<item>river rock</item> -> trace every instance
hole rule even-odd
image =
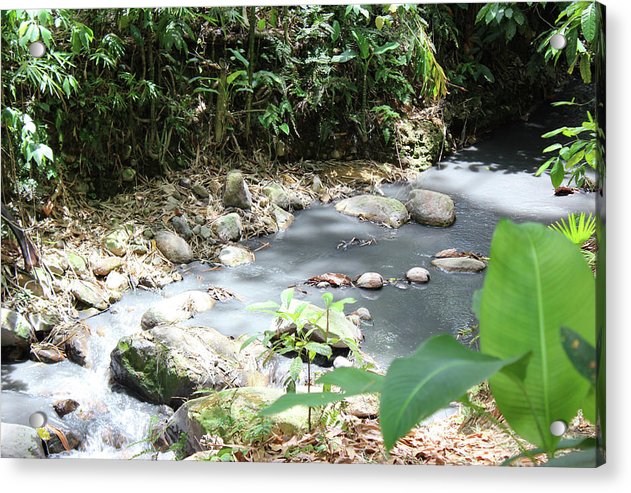
[[[208,191],[205,187],[200,184],[196,183],[192,188],[193,193],[199,198],[202,199],[207,199],[210,195]]]
[[[425,283],[429,282],[430,278],[429,272],[427,269],[420,267],[413,267],[406,272],[406,279],[411,282],[418,283]]]
[[[354,313],[363,321],[368,321],[372,320],[372,316],[370,312],[367,308],[363,307],[359,307]]]
[[[200,227],[199,234],[203,239],[208,239],[210,238],[212,233],[210,228],[204,225]]]
[[[433,256],[436,258],[444,258],[457,257],[458,255],[458,251],[454,248],[448,248],[450,249],[445,249],[438,252]]]
[[[3,354],[11,354],[14,358],[18,359],[25,356],[28,352],[29,346],[35,335],[33,329],[27,319],[18,312],[5,308],[1,308],[1,345]]]
[[[293,191],[289,193],[289,210],[293,211],[302,210],[309,206],[312,200],[309,196],[304,193],[297,191]]]
[[[26,426],[1,422],[0,428],[1,450],[1,458],[13,458],[42,459],[46,458],[41,439],[34,428]]]
[[[361,332],[357,326],[347,319],[344,313],[333,310],[329,311],[329,339],[338,339],[337,342],[331,343],[331,346],[335,348],[349,348],[348,343],[343,339],[349,339],[358,344],[363,338]],[[315,321],[315,329],[311,334],[311,339],[317,342],[325,342],[326,330],[326,315],[323,309],[307,302],[307,306],[302,313],[303,320],[311,320]],[[295,324],[281,317],[276,317],[271,324],[271,330],[275,332],[279,335],[283,333],[294,333],[297,328]],[[283,307],[284,311],[291,313],[295,312],[300,305],[305,302],[296,299],[292,299],[288,307]],[[307,322],[304,327],[308,331],[314,328],[314,324]]]
[[[32,343],[30,350],[30,360],[46,363],[57,363],[66,359],[64,354],[61,349],[54,345],[49,343]]]
[[[92,268],[93,273],[98,276],[107,276],[111,272],[119,268],[123,264],[123,260],[119,257],[105,257],[95,256],[90,258],[90,264]]]
[[[69,286],[69,290],[72,294],[77,302],[81,304],[91,306],[101,310],[106,309],[109,305],[109,298],[106,292],[96,285],[87,281],[73,280]]]
[[[106,250],[115,255],[121,257],[125,255],[126,253],[130,238],[131,231],[130,227],[120,227],[115,229],[106,235],[103,240],[103,245]]]
[[[375,195],[360,195],[339,201],[335,206],[336,210],[344,214],[356,217],[377,223],[380,223],[393,228],[398,228],[409,220],[409,214],[404,205],[399,201],[393,198],[389,198]]]
[[[71,399],[62,399],[64,400],[59,400],[53,403],[53,407],[55,411],[60,418],[73,412],[81,405],[75,400]]]
[[[432,260],[431,264],[442,270],[449,272],[479,272],[485,269],[486,265],[484,262],[474,259],[466,257],[457,257],[453,258],[441,258]]]
[[[81,256],[69,250],[66,254],[67,259],[70,267],[77,275],[82,276],[88,274],[88,268],[86,260]]]
[[[90,358],[90,349],[89,341],[91,334],[90,328],[84,322],[80,322],[68,327],[57,328],[54,333],[51,342],[58,347],[63,349],[69,360],[81,366],[89,366]]]
[[[19,271],[17,275],[17,282],[19,286],[28,291],[34,296],[42,298],[47,298],[54,285],[53,280],[46,270],[40,267],[38,267],[33,269],[30,273]]]
[[[107,276],[105,283],[106,287],[110,290],[114,292],[120,292],[126,289],[129,285],[127,276],[120,273],[116,271],[111,271]]]
[[[272,213],[278,229],[280,231],[284,231],[290,227],[294,220],[294,216],[290,213],[275,205],[272,205]]]
[[[363,274],[357,279],[355,283],[357,287],[365,289],[378,289],[382,288],[384,284],[384,280],[382,276],[378,273],[374,272],[368,272]]]
[[[279,207],[284,210],[289,210],[290,206],[290,202],[289,193],[285,190],[283,186],[278,183],[272,183],[264,188],[263,189],[263,194],[268,198],[270,203]]]
[[[178,264],[191,262],[193,259],[193,253],[189,244],[181,237],[169,231],[158,231],[155,236],[156,246],[160,251],[170,262]]]
[[[64,253],[58,250],[53,250],[45,255],[44,263],[48,268],[53,275],[62,276],[69,267],[69,263]]]
[[[161,300],[150,307],[143,315],[141,321],[141,326],[143,330],[147,330],[159,325],[166,325],[176,323],[191,318],[197,313],[205,312],[213,308],[216,302],[209,294],[201,291],[189,291]]]
[[[194,235],[187,221],[184,217],[175,215],[171,218],[170,222],[177,234],[187,241]]]
[[[251,194],[242,174],[241,171],[234,170],[229,172],[227,176],[223,198],[223,203],[225,207],[234,207],[242,209],[251,209],[252,205],[252,199]]]
[[[410,192],[410,198],[405,205],[410,214],[411,218],[418,223],[433,226],[446,227],[452,225],[456,219],[454,203],[452,199],[447,195],[437,192],[427,190],[415,189]]]
[[[243,232],[242,222],[238,213],[231,213],[220,217],[212,223],[211,228],[217,238],[223,242],[236,242],[240,240]],[[201,227],[200,232],[201,234]]]
[[[337,369],[338,368],[344,368],[353,367],[353,363],[350,360],[343,356],[336,356],[333,362],[333,367]]]
[[[241,345],[211,328],[200,327],[161,326],[122,338],[111,354],[111,370],[116,381],[133,391],[149,402],[165,404],[175,407],[180,405],[196,391],[202,389],[212,389],[221,390],[227,388],[252,385],[267,385],[269,378],[263,374],[254,353],[239,350]]]
[[[186,402],[168,421],[165,434],[168,443],[185,443],[185,455],[190,455],[203,449],[200,445],[201,439],[204,435],[218,436],[227,441],[231,439],[231,429],[225,423],[238,423],[241,429],[254,427],[262,422],[259,412],[285,394],[282,389],[267,387],[245,387],[226,390]],[[297,406],[266,418],[271,424],[270,432],[278,435],[293,436],[300,435],[308,430],[308,409],[303,406]]]
[[[317,175],[316,174],[313,178],[311,186],[311,190],[315,193],[319,194],[322,190],[323,188],[323,184],[319,176]]]
[[[248,249],[239,245],[229,245],[222,248],[219,254],[219,262],[224,265],[232,267],[254,262],[255,260],[255,254]]]

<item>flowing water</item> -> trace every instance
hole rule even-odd
[[[408,354],[430,336],[443,332],[452,333],[476,323],[470,307],[473,292],[482,286],[484,274],[445,273],[430,267],[432,255],[442,249],[451,248],[488,255],[493,229],[500,218],[549,223],[571,212],[594,211],[596,195],[585,193],[555,198],[548,177],[534,177],[534,173],[543,160],[541,134],[555,127],[568,115],[546,109],[531,120],[510,125],[498,131],[489,139],[450,156],[418,178],[421,187],[450,194],[456,205],[457,222],[450,228],[436,228],[412,224],[393,230],[339,214],[331,205],[315,205],[297,214],[293,225],[286,231],[253,243],[254,247],[268,241],[270,245],[257,252],[255,264],[212,271],[207,264],[192,263],[181,270],[185,280],[167,286],[159,293],[140,291],[129,293],[107,312],[87,320],[93,330],[91,367],[83,368],[67,361],[53,365],[29,362],[2,365],[2,421],[26,424],[31,413],[41,410],[54,417],[51,403],[57,399],[72,398],[81,403],[79,418],[76,412],[64,418],[71,427],[79,427],[87,437],[81,449],[61,456],[84,457],[133,457],[147,449],[147,443],[136,443],[145,438],[152,420],[166,417],[168,408],[145,403],[110,385],[109,354],[121,337],[140,330],[140,317],[150,304],[184,291],[219,286],[235,292],[241,299],[218,304],[213,310],[196,316],[184,324],[211,326],[228,335],[255,334],[267,329],[271,317],[244,310],[248,303],[278,299],[282,289],[295,285],[306,291],[304,299],[318,303],[324,290],[301,285],[310,277],[327,272],[340,272],[353,277],[367,271],[377,271],[387,278],[402,278],[409,267],[422,266],[431,272],[431,281],[423,286],[398,282],[377,291],[350,288],[331,290],[337,298],[352,297],[358,300],[353,309],[363,306],[370,310],[374,321],[361,327],[366,338],[361,348],[384,367],[395,357]],[[409,191],[409,185],[383,186],[383,194],[404,200]],[[337,247],[353,238],[373,241],[367,246]]]

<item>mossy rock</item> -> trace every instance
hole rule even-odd
[[[264,375],[253,351],[240,351],[240,344],[221,334],[212,328],[200,327],[161,326],[122,338],[111,354],[111,367],[115,380],[150,402],[178,407],[195,392],[202,389],[213,389],[220,390],[232,387],[267,384],[269,380],[268,376]]]
[[[271,433],[289,436],[300,435],[308,430],[308,409],[301,405],[268,417],[260,417],[259,412],[286,393],[281,389],[268,387],[244,387],[235,389],[228,389],[189,401],[180,408],[168,422],[165,434],[169,443],[179,441],[183,433],[186,438],[185,451],[188,456],[201,450],[200,440],[204,435],[219,436],[226,442],[244,442],[251,435],[254,428],[264,429]]]
[[[426,169],[436,163],[445,144],[443,129],[431,120],[418,119],[407,119],[397,124],[398,136],[398,145],[400,161],[405,166],[413,169],[422,170]]]
[[[409,221],[409,214],[404,204],[396,199],[374,195],[358,195],[338,202],[335,206],[336,210],[346,215],[357,217],[373,222],[382,224],[394,228],[398,228]]]
[[[446,227],[450,226],[456,221],[455,206],[453,201],[448,195],[433,191],[427,190],[415,189],[410,192],[410,198],[406,205],[412,219],[420,224],[424,224],[429,226]]]

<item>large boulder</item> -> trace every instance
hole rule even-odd
[[[35,338],[34,330],[26,318],[17,312],[6,308],[1,308],[1,344],[3,357],[10,359],[22,359],[27,355],[31,341]]]
[[[165,257],[171,262],[179,264],[184,263],[190,263],[193,259],[193,253],[189,244],[181,237],[169,231],[160,231],[155,234],[156,246]]]
[[[255,260],[255,254],[248,249],[239,245],[229,245],[222,248],[219,254],[219,262],[226,266],[233,267],[254,262]]]
[[[1,454],[2,458],[15,458],[42,459],[46,458],[42,442],[35,429],[31,427],[3,422],[0,429],[1,447]]]
[[[245,431],[262,424],[264,419],[271,425],[270,433],[289,436],[300,435],[308,430],[308,409],[303,406],[297,406],[266,418],[260,418],[259,412],[286,393],[281,389],[268,387],[246,387],[226,390],[186,402],[169,420],[166,427],[165,437],[168,443],[184,443],[186,456],[202,450],[201,439],[205,435],[221,437],[226,442],[231,441],[236,429]],[[180,441],[183,435],[186,441]]]
[[[223,242],[236,242],[240,240],[243,232],[242,222],[238,213],[231,213],[220,217],[212,223],[211,228],[216,237]],[[201,233],[201,226],[200,231]]]
[[[409,199],[405,206],[409,212],[412,219],[418,223],[433,226],[446,227],[452,225],[456,219],[454,203],[452,199],[447,195],[437,192],[426,190],[415,189],[411,191]]]
[[[227,176],[223,198],[223,203],[225,207],[234,207],[242,209],[251,209],[252,205],[252,196],[240,170],[234,170],[229,172]]]
[[[338,340],[330,345],[335,348],[349,348],[348,343],[344,341],[347,339],[359,343],[363,338],[360,330],[352,321],[348,320],[344,314],[334,310],[329,311],[329,323],[328,334],[329,340],[334,339]],[[317,342],[325,342],[327,329],[326,314],[323,309],[307,302],[307,306],[300,317],[304,320],[311,320],[305,326],[305,330],[315,329],[311,334],[311,339]],[[291,322],[281,317],[276,317],[271,324],[271,329],[278,335],[285,333],[292,333],[296,331],[297,326]],[[292,299],[288,307],[283,307],[282,310],[291,313],[295,313],[300,305],[305,302],[298,300]]]
[[[192,317],[197,313],[205,312],[213,308],[216,302],[209,294],[201,291],[188,291],[159,301],[146,310],[141,319],[141,326],[145,331],[159,325],[166,325],[175,323],[186,320]]]
[[[442,270],[449,272],[480,272],[486,268],[486,264],[482,261],[466,257],[455,257],[453,258],[439,258],[432,260],[431,264]]]
[[[226,388],[254,385],[267,385],[269,378],[264,374],[257,358],[260,354],[252,346],[240,351],[240,343],[230,339],[212,328],[198,327],[162,326],[121,338],[111,355],[111,369],[115,380],[131,390],[147,401],[177,407],[193,395],[195,391],[203,389],[222,390]]]
[[[404,205],[396,199],[373,195],[360,195],[339,201],[335,206],[336,210],[344,214],[356,217],[377,223],[380,223],[393,228],[398,228],[404,224],[409,220],[409,214]]]

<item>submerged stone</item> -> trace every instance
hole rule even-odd
[[[238,245],[229,245],[222,248],[219,254],[219,262],[224,265],[232,267],[254,262],[255,260],[255,254],[246,248]]]
[[[141,327],[146,330],[158,325],[170,324],[186,320],[192,317],[197,313],[205,312],[213,308],[216,302],[209,294],[201,291],[188,291],[159,301],[149,308],[143,315],[141,321]]]
[[[455,257],[453,258],[440,258],[432,260],[432,265],[447,272],[479,272],[485,269],[486,265],[484,262],[474,259],[466,257]]]

